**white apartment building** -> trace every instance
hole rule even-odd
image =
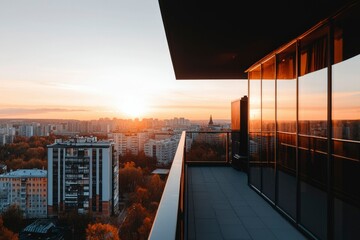
[[[118,213],[119,192],[118,163],[114,155],[114,143],[111,141],[97,141],[97,137],[78,137],[64,142],[60,139],[56,140],[54,144],[48,145],[48,216],[55,216],[61,213],[73,210],[83,213],[91,212],[100,216],[110,216]]]
[[[131,152],[131,154],[136,155],[141,151],[144,151],[144,147],[145,141],[146,143],[149,138],[149,134],[146,132],[140,132],[136,133],[112,133],[112,136],[115,143],[115,149],[118,155],[122,156],[126,154],[127,152]]]
[[[174,135],[173,137],[165,139],[159,140],[150,139],[149,141],[145,143],[144,150],[145,155],[151,157],[155,157],[157,158],[157,162],[161,164],[167,164],[171,163],[175,155],[179,140],[179,136],[178,135]]]
[[[18,134],[21,136],[30,137],[34,136],[34,126],[32,125],[20,125],[19,128]]]
[[[13,171],[6,173],[0,175],[0,212],[5,211],[10,205],[14,204],[18,205],[23,212],[25,218],[40,218],[47,217],[47,170],[31,169],[18,169],[20,170]]]

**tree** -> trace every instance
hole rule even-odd
[[[120,240],[120,237],[119,239],[117,228],[112,225],[108,224],[98,223],[94,223],[96,224],[89,224],[86,230],[86,239],[89,240]]]
[[[23,159],[17,158],[16,159],[8,160],[5,161],[6,166],[7,164],[8,169],[14,170],[21,169],[31,169],[35,168],[40,169],[46,169],[47,167],[47,162],[46,160],[36,159],[35,158],[31,159],[28,161],[24,161]]]
[[[140,186],[143,180],[143,173],[141,168],[137,167],[136,167],[134,162],[128,162],[126,163],[125,163],[124,167],[119,170],[119,172],[120,190],[122,194],[125,192],[134,192],[134,191],[139,184]]]
[[[138,231],[139,229],[143,224],[144,219],[149,216],[149,215],[146,209],[139,203],[133,203],[127,210],[128,213],[127,216],[122,224],[120,228],[120,238],[130,240],[135,239],[139,239],[140,235]]]
[[[131,203],[139,203],[146,207],[147,206],[148,206],[150,200],[150,196],[149,192],[146,188],[138,187],[137,188],[135,192],[131,194],[130,199]]]
[[[152,227],[153,221],[154,220],[149,217],[147,217],[143,220],[143,224],[138,228],[139,238],[140,240],[144,240],[148,239],[148,237]]]
[[[146,183],[146,188],[148,189],[150,196],[150,200],[154,202],[159,202],[162,196],[163,191],[165,186],[165,182],[162,180],[158,174],[155,174],[151,176]]]
[[[86,235],[86,230],[87,226],[91,223],[93,219],[91,214],[90,213],[84,214],[80,214],[76,211],[71,211],[59,216],[59,224],[65,226],[70,227],[71,232],[72,236],[68,236],[68,238],[79,239],[85,239]]]
[[[4,219],[0,218],[0,240],[18,240],[18,234],[15,234],[4,226],[3,224],[3,220]]]
[[[3,225],[10,230],[15,233],[19,233],[23,227],[23,213],[19,206],[15,204],[11,205],[1,214],[3,222]]]
[[[157,162],[156,157],[150,157],[145,155],[144,151],[138,151],[140,152],[136,155],[132,154],[131,151],[127,151],[125,155],[120,155],[119,158],[119,163],[123,165],[128,162],[134,162],[136,165],[137,166],[143,169],[143,170],[148,169],[149,172],[155,169],[156,167]]]
[[[40,146],[38,147],[31,147],[26,150],[25,155],[25,160],[28,160],[34,158],[41,159],[45,159],[46,157],[46,153],[47,153],[44,147]]]

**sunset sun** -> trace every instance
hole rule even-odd
[[[135,98],[127,97],[125,101],[123,101],[119,104],[118,109],[120,112],[128,117],[132,118],[136,118],[143,117],[147,112],[146,101],[143,99],[139,98]]]

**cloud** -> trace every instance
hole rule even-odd
[[[56,108],[12,108],[0,108],[0,115],[18,115],[37,114],[51,113],[58,112],[85,112],[89,110],[84,109],[76,109]]]

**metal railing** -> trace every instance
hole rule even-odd
[[[230,151],[231,147],[230,140],[230,136],[231,132],[215,131],[200,132],[188,131],[183,131],[176,152],[157,211],[148,239],[151,240],[166,239],[170,240],[172,239],[181,240],[186,239],[187,232],[186,221],[186,205],[185,192],[186,164],[228,164],[230,159]]]
[[[184,233],[183,229],[184,203],[183,199],[184,197],[184,154],[186,134],[184,130],[181,136],[175,156],[167,179],[166,183],[151,230],[148,238],[149,240],[168,239],[184,239],[183,235]]]

